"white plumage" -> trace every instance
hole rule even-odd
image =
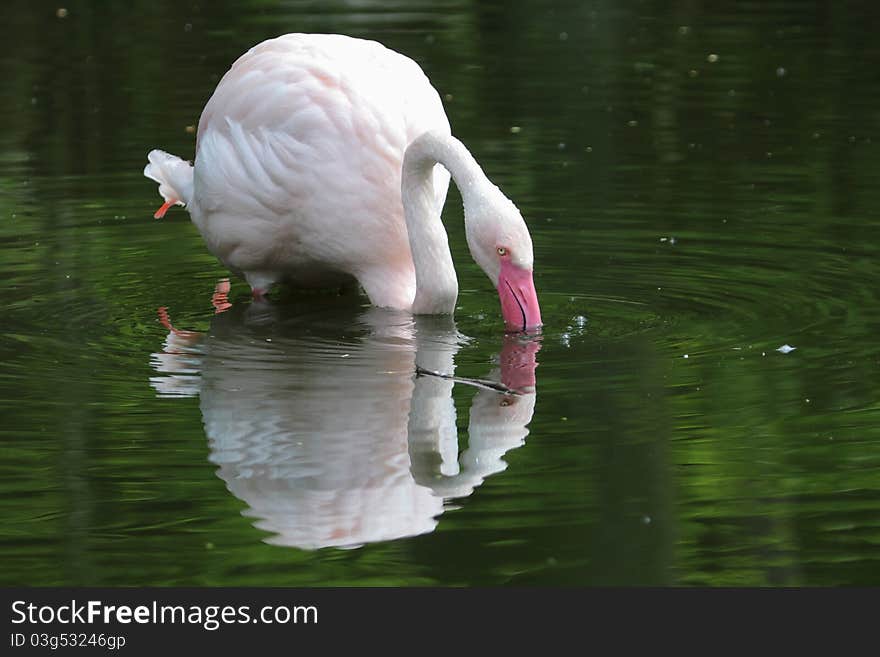
[[[486,262],[486,252],[493,258],[499,237],[511,238],[517,264],[526,268],[531,285],[532,243],[518,210],[488,180],[468,152],[453,137],[438,94],[416,62],[377,43],[338,35],[290,34],[258,44],[238,59],[218,84],[199,121],[194,168],[175,156],[154,149],[144,174],[157,182],[165,202],[157,216],[175,204],[185,204],[211,252],[233,271],[245,278],[259,297],[275,282],[286,278],[300,285],[324,285],[355,277],[374,305],[411,310],[419,286],[423,312],[451,312],[458,292],[445,232],[439,218],[449,184],[448,169],[462,171],[475,191],[462,190],[467,217],[469,202],[480,216],[485,253],[471,252],[499,289],[498,262]],[[442,153],[423,149],[409,185],[403,178],[406,149],[425,132],[433,137],[424,144],[441,146]],[[412,254],[418,250],[428,254],[420,269],[430,273],[418,280]],[[525,310],[514,318],[519,329],[528,323]],[[414,239],[419,239],[426,249],[410,249]],[[412,222],[418,222],[420,235],[414,237]],[[406,217],[403,206],[409,202],[412,211]]]

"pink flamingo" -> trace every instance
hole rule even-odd
[[[542,325],[533,278],[533,249],[530,234],[518,209],[488,178],[463,144],[453,137],[438,94],[416,62],[377,43],[338,35],[290,34],[260,43],[239,58],[221,80],[199,120],[195,165],[160,150],[150,151],[144,175],[158,183],[164,203],[154,216],[161,218],[172,205],[185,205],[211,252],[230,270],[246,279],[256,299],[264,296],[272,284],[284,278],[305,286],[333,284],[354,277],[374,305],[424,314],[452,314],[457,300],[458,284],[441,215],[451,175],[462,194],[468,250],[498,290],[503,319],[510,330],[528,330]]]

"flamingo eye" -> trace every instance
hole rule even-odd
[[[504,247],[497,247],[497,249],[496,250],[499,256],[505,256],[508,252],[508,250]]]

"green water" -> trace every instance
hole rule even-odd
[[[0,584],[149,585],[809,585],[880,584],[880,183],[880,47],[874,30],[880,10],[869,2],[307,2],[70,2],[57,18],[58,3],[10,0],[2,12],[8,38],[0,53],[0,450]],[[154,146],[191,158],[199,112],[228,65],[253,43],[289,31],[336,32],[377,39],[419,61],[442,95],[455,132],[524,213],[534,238],[537,284],[546,328],[537,342],[505,338],[494,290],[466,253],[458,194],[452,191],[444,214],[462,287],[455,325],[369,309],[362,298],[282,292],[269,307],[251,305],[246,284],[233,280],[231,311],[214,316],[210,295],[224,271],[180,209],[155,222],[156,185],[141,176],[146,154]],[[413,372],[417,366],[474,378],[536,384],[517,396]],[[156,316],[165,305],[175,325],[203,335],[170,337]]]

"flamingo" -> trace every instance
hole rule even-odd
[[[160,219],[172,205],[185,206],[208,248],[229,270],[247,280],[255,299],[262,299],[272,284],[285,279],[302,286],[325,286],[356,278],[373,305],[420,314],[453,314],[459,287],[441,215],[451,175],[462,195],[468,248],[497,290],[507,330],[526,331],[542,325],[533,276],[533,244],[519,209],[488,178],[465,146],[453,136],[438,93],[415,61],[376,42],[339,35],[294,33],[261,42],[240,57],[221,80],[200,116],[194,165],[159,149],[150,151],[144,175],[158,183],[164,203],[154,215]]]

